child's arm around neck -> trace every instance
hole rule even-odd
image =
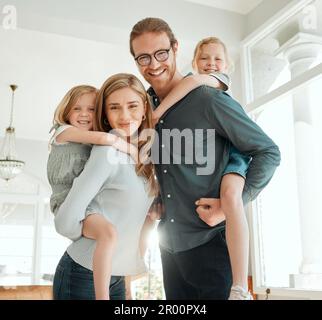
[[[63,143],[70,142],[87,144],[100,145],[112,145],[116,142],[117,136],[104,132],[92,131],[85,131],[73,126],[70,126],[58,135],[56,137],[56,141],[59,143]]]
[[[190,76],[186,77],[180,81],[178,85],[172,89],[168,95],[163,99],[161,103],[153,113],[153,120],[155,124],[162,116],[162,115],[176,103],[183,98],[190,92],[200,86],[205,85],[213,87],[218,89],[225,90],[229,89],[229,77],[223,74],[218,74],[218,78],[216,74],[207,75],[209,74],[197,74]],[[227,77],[227,83],[225,80]]]
[[[135,161],[137,158],[137,148],[133,145],[128,143],[124,140],[116,135],[104,132],[94,131],[85,131],[73,126],[67,128],[56,137],[56,142],[61,143],[71,142],[78,143],[87,144],[112,146],[119,150],[132,156]]]

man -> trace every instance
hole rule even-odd
[[[216,226],[210,228],[201,220],[196,212],[195,201],[201,198],[219,198],[220,185],[223,171],[229,161],[230,142],[244,154],[252,157],[243,193],[244,204],[253,200],[268,183],[280,161],[279,149],[269,137],[248,117],[239,104],[222,91],[206,86],[201,86],[191,92],[163,115],[156,128],[159,135],[159,159],[154,159],[164,207],[164,213],[158,228],[160,235],[160,247],[163,270],[164,286],[167,299],[228,299],[231,283],[231,268],[224,234],[225,226],[222,218]],[[133,27],[130,37],[130,49],[140,72],[151,87],[148,91],[155,107],[183,78],[176,66],[178,43],[172,31],[166,22],[157,18],[147,18],[140,21]],[[190,159],[186,148],[174,148],[165,134],[174,130],[181,132],[188,129],[194,133],[203,132],[207,138],[201,140],[194,136],[192,149],[194,156],[192,162],[177,164],[178,152],[181,151],[179,158]],[[207,160],[206,166],[213,161],[213,170],[201,173],[199,160],[205,153],[206,148]],[[209,212],[215,209],[209,199]],[[216,133],[207,135],[213,128]]]

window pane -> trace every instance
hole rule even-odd
[[[15,285],[19,284],[26,285],[32,283],[32,266],[34,226],[33,228],[34,207],[31,205],[19,205],[7,203],[0,206],[1,215],[0,234],[0,285]]]
[[[131,285],[132,298],[136,300],[164,300],[163,282],[161,262],[158,241],[158,235],[156,227],[151,234],[149,240],[149,244],[148,249],[145,256],[145,261],[148,268],[148,273],[138,278],[133,277]]]
[[[56,268],[60,259],[71,242],[70,240],[59,235],[56,231],[53,222],[53,217],[51,213],[47,221],[44,221],[44,224],[42,228],[42,237],[41,258],[40,262],[41,282],[43,284],[51,284],[53,279]]]
[[[300,289],[313,289],[322,290],[322,208],[320,199],[322,194],[321,180],[322,176],[322,146],[320,139],[322,132],[322,113],[320,108],[322,81],[322,76],[277,101],[267,104],[257,120],[258,124],[270,135],[280,148],[282,159],[281,164],[269,185],[263,191],[257,201],[260,239],[260,252],[261,258],[258,262],[261,267],[261,285],[267,287],[294,287]]]

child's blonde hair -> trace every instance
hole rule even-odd
[[[72,107],[76,104],[77,100],[83,95],[85,94],[89,94],[93,93],[97,94],[98,90],[94,87],[89,85],[80,85],[72,88],[67,92],[61,101],[56,109],[54,116],[53,123],[53,125],[60,125],[69,124],[69,118]]]
[[[218,44],[222,46],[224,50],[225,57],[227,65],[227,69],[228,73],[233,72],[234,66],[232,60],[229,55],[228,52],[227,48],[223,41],[216,37],[207,37],[198,42],[198,43],[194,51],[193,61],[192,62],[192,66],[194,70],[197,70],[197,60],[199,59],[203,45],[212,44]]]

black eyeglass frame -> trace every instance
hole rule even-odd
[[[172,46],[168,49],[160,49],[156,51],[152,54],[149,54],[145,53],[138,56],[133,59],[141,66],[148,66],[150,65],[152,61],[152,57],[154,57],[158,62],[162,62],[166,61],[169,57],[169,53],[172,48]],[[159,52],[166,52],[167,54],[166,58],[161,60],[157,58],[157,54],[161,53]],[[149,59],[149,63],[145,64],[141,64],[139,61],[140,57],[141,59],[143,57],[148,57]]]

